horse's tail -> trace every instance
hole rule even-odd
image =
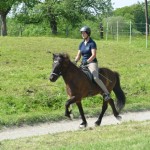
[[[116,96],[117,100],[116,107],[117,107],[119,111],[121,111],[125,105],[126,101],[126,98],[124,93],[122,89],[121,90],[120,79],[119,75],[116,71],[115,73],[116,79],[116,83],[113,89],[114,92]]]

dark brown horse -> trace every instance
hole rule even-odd
[[[64,80],[65,81],[67,94],[69,95],[70,99],[68,99],[65,105],[65,116],[70,117],[71,111],[69,111],[69,106],[74,103],[76,103],[78,107],[82,119],[82,123],[79,125],[86,128],[87,124],[87,123],[82,106],[81,100],[86,97],[91,96],[95,96],[93,95],[99,94],[103,95],[103,92],[101,88],[95,83],[90,80],[89,79],[82,70],[73,63],[70,60],[69,56],[66,54],[53,54],[53,69],[51,74],[50,75],[50,80],[51,82],[55,82],[58,78],[58,77],[62,76]],[[95,125],[100,125],[102,120],[102,118],[107,108],[109,103],[113,111],[114,116],[119,119],[121,118],[119,115],[119,111],[123,108],[125,104],[125,95],[121,88],[120,83],[119,75],[118,73],[106,68],[103,68],[99,69],[99,76],[100,78],[106,86],[109,92],[113,91],[114,92],[116,96],[116,107],[112,98],[107,101],[103,100],[102,110],[99,116],[97,122],[96,120]],[[117,106],[118,110],[118,112],[116,108]]]

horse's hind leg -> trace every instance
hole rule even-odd
[[[98,118],[98,119],[95,123],[96,126],[99,126],[101,124],[102,118],[104,115],[104,114],[108,107],[108,101],[103,100],[102,110]]]
[[[119,114],[117,110],[116,109],[113,99],[111,99],[108,101],[113,111],[113,113],[116,118],[116,119],[120,120],[121,119],[121,115],[120,117]]]
[[[80,128],[88,126],[87,125],[87,123],[86,118],[85,118],[83,109],[81,101],[76,102],[77,105],[81,116],[83,122],[80,124]]]

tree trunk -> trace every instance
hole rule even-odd
[[[48,13],[47,11],[48,15],[49,21],[52,34],[57,34],[57,23],[55,14],[53,12],[51,7],[48,7]]]
[[[7,15],[11,9],[11,7],[8,7],[8,8],[4,10],[0,10],[0,15],[2,24],[1,25],[1,35],[3,36],[7,36],[7,26],[6,19]]]
[[[57,34],[57,23],[55,17],[56,16],[52,16],[50,19],[50,25],[52,33],[53,34]]]
[[[2,21],[1,28],[1,35],[3,36],[7,36],[7,31],[6,18],[7,15],[5,13],[1,13],[1,23]]]

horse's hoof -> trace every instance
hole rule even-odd
[[[118,115],[116,118],[119,122],[120,121],[122,120],[122,117]]]
[[[73,120],[74,118],[73,114],[71,113],[70,115],[70,119]]]
[[[96,121],[95,123],[95,127],[100,126],[101,121],[100,123],[100,121]]]
[[[69,118],[70,119],[74,118],[73,117],[72,112],[71,114],[72,110],[69,111],[65,112],[65,116]]]
[[[70,117],[71,119],[70,114],[65,114],[66,117],[70,119]]]
[[[68,117],[69,115],[69,113],[67,112],[65,112],[65,116]]]
[[[84,122],[80,124],[79,127],[81,129],[86,128],[87,127],[87,123],[84,123]]]

